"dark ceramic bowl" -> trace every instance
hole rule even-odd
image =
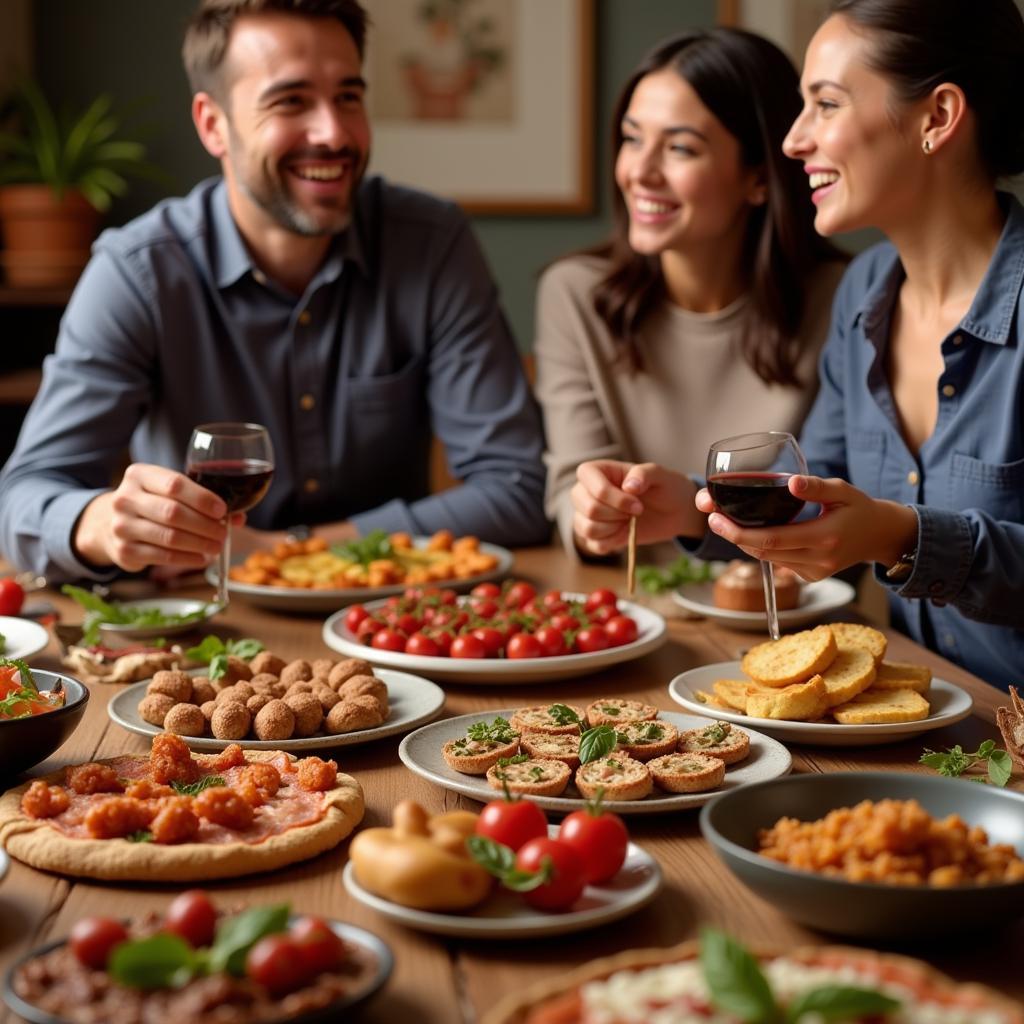
[[[954,921],[958,928],[989,930],[995,925],[1024,915],[1024,882],[944,888],[858,883],[792,868],[757,854],[758,832],[785,816],[807,821],[819,819],[835,808],[851,807],[863,800],[916,799],[935,819],[956,813],[969,825],[980,825],[987,833],[990,844],[1006,843],[1024,855],[1024,795],[964,780],[907,773],[854,772],[792,775],[739,788],[717,798],[703,808],[699,819],[702,833],[732,872],[755,893],[797,921],[825,932],[861,938],[899,939],[946,933]]]
[[[89,698],[89,691],[84,684],[67,675],[32,669],[32,674],[39,690],[51,690],[57,681],[61,681],[67,697],[64,707],[25,718],[0,720],[0,782],[8,783],[11,777],[43,761],[63,744],[79,724]]]

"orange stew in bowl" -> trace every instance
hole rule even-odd
[[[23,663],[10,662],[4,663],[0,662],[0,721],[29,717],[51,711],[64,706],[65,698],[63,691],[39,691],[28,667]]]

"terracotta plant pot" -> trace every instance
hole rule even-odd
[[[3,264],[7,282],[14,287],[55,287],[73,285],[89,258],[91,244],[99,227],[99,214],[80,192],[69,189],[61,199],[46,185],[10,185],[0,188],[0,223],[4,241]]]

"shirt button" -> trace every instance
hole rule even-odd
[[[951,342],[956,346],[962,345],[963,341],[963,336],[959,334],[955,334]]]
[[[309,494],[313,494],[319,491],[320,487],[319,481],[313,478],[309,478],[304,483],[303,487],[305,492]]]
[[[907,475],[907,482],[911,485],[917,485],[919,481],[919,475],[917,471],[911,470]]]
[[[316,403],[313,395],[307,393],[301,396],[299,402],[301,409],[305,411],[309,411],[313,409]]]
[[[942,393],[945,397],[949,398],[953,397],[956,393],[956,388],[951,384],[947,384],[942,387]]]
[[[945,586],[944,581],[939,580],[931,583],[928,588],[929,592],[934,595],[938,595],[943,592]]]
[[[260,270],[257,269],[253,271],[253,277],[258,284],[264,285],[268,282],[265,274]]]
[[[303,326],[308,326],[312,319],[311,315],[307,310],[303,310],[298,317],[298,323]]]

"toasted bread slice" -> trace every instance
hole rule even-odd
[[[674,751],[679,740],[678,728],[667,722],[647,720],[623,723],[616,728],[617,740],[617,749],[640,761],[647,761]]]
[[[590,728],[604,724],[617,725],[628,722],[654,720],[658,714],[658,708],[640,701],[621,698],[601,698],[591,703],[586,710],[586,718]]]
[[[860,647],[869,650],[877,664],[883,660],[887,647],[887,638],[878,630],[865,625],[849,623],[832,623],[829,627],[832,631],[839,646],[846,647]]]
[[[832,708],[832,714],[838,723],[855,725],[909,722],[921,720],[928,716],[930,709],[929,703],[921,694],[909,689],[887,690],[877,691],[872,688],[859,695],[848,703]]]
[[[840,644],[835,660],[821,675],[825,684],[827,706],[831,707],[848,702],[871,686],[876,676],[876,665],[872,653],[865,648],[844,646]]]
[[[570,734],[579,735],[585,725],[585,717],[584,710],[577,706],[556,702],[552,704],[517,709],[509,720],[512,728],[521,733],[540,732],[551,734]]]
[[[750,694],[747,701],[747,714],[752,717],[781,720],[804,721],[816,718],[822,715],[827,707],[827,692],[821,675],[814,675],[810,680],[767,692],[763,691]]]
[[[763,686],[750,680],[716,680],[713,685],[714,695],[724,708],[745,713],[746,709],[747,699],[751,693],[764,692],[773,693],[777,688]]]
[[[520,744],[522,751],[532,758],[542,758],[562,761],[573,771],[580,766],[579,748],[580,742],[580,735],[564,734],[527,733],[522,736]]]
[[[500,759],[516,756],[519,752],[520,741],[518,737],[510,742],[478,741],[467,738],[446,742],[442,749],[442,754],[447,764],[453,769],[461,773],[473,775],[483,775]]]
[[[709,707],[714,709],[730,711],[733,710],[740,710],[727,703],[714,694],[701,690],[695,690],[692,695],[696,701]],[[745,696],[744,698],[744,709],[745,707]]]
[[[727,765],[739,762],[748,756],[750,749],[750,736],[743,730],[727,722],[714,722],[704,727],[685,731],[680,736],[677,749],[681,753],[701,753],[717,758]]]
[[[607,801],[643,799],[653,791],[652,776],[646,764],[615,750],[611,755],[583,765],[575,772],[576,787],[586,799],[596,799],[599,790],[603,792],[603,799]]]
[[[877,675],[871,687],[876,690],[909,689],[925,695],[929,690],[932,677],[932,671],[926,666],[909,663],[890,662],[882,661],[877,670]]]
[[[782,687],[807,680],[825,670],[836,657],[838,650],[836,639],[828,626],[819,626],[755,646],[742,658],[741,669],[756,682],[767,686]]]
[[[568,765],[559,760],[539,758],[533,758],[521,762],[502,765],[495,764],[487,772],[487,784],[497,790],[503,790],[503,781],[511,792],[539,796],[558,796],[566,789],[572,773]]]
[[[703,753],[682,753],[676,752],[655,759],[647,764],[655,783],[660,788],[669,792],[682,793],[702,792],[716,788],[723,782],[725,774],[725,763],[719,759]]]

